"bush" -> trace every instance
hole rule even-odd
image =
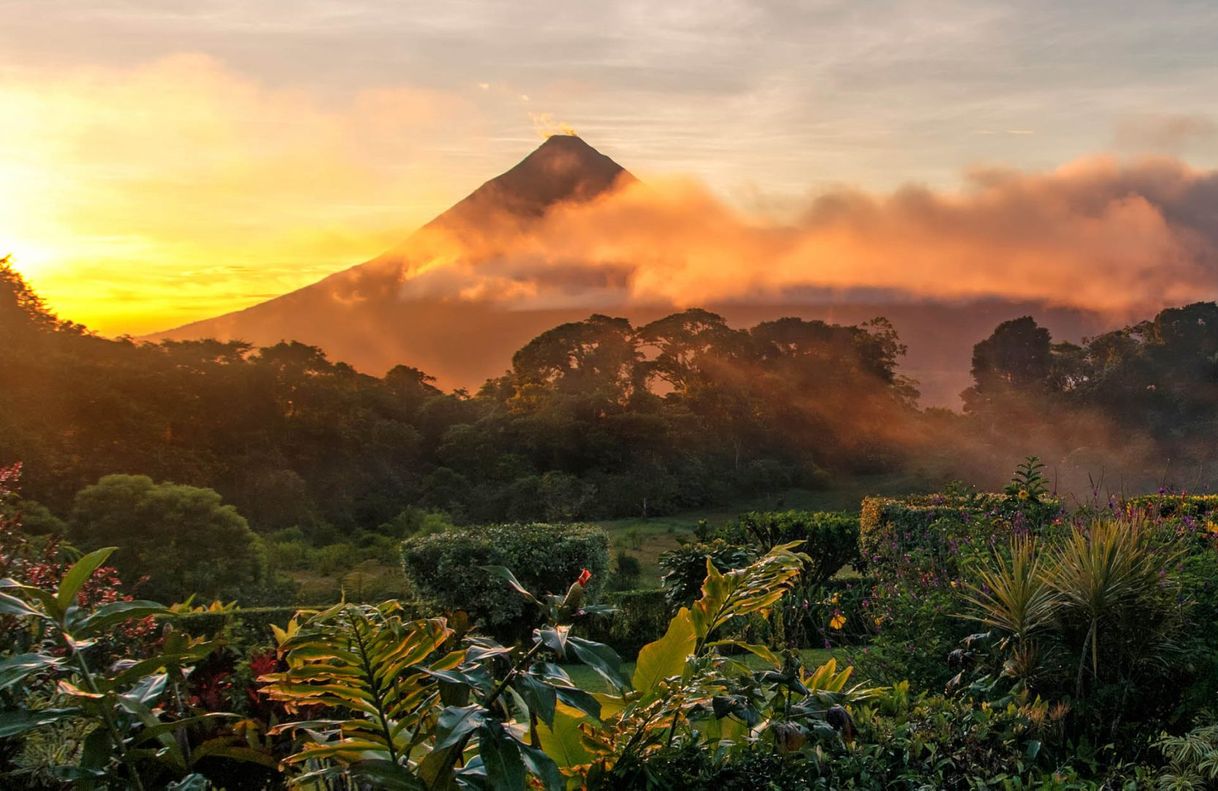
[[[671,609],[689,604],[697,597],[707,573],[708,558],[721,573],[747,566],[757,557],[752,547],[727,542],[721,539],[716,539],[708,543],[687,544],[662,554],[658,562],[663,571],[662,582]]]
[[[859,528],[859,547],[864,563],[893,566],[912,554],[920,555],[926,565],[954,574],[962,548],[981,548],[1001,540],[1005,535],[1041,531],[1062,516],[1061,502],[1053,498],[1021,499],[1018,495],[996,494],[977,494],[965,495],[933,494],[900,498],[870,497],[863,499]]]
[[[764,551],[780,544],[802,541],[803,545],[794,550],[808,555],[812,560],[805,572],[804,581],[814,585],[822,585],[848,564],[857,564],[859,560],[859,517],[843,512],[815,512],[791,510],[783,512],[752,512],[739,516],[736,528],[749,536]]]
[[[607,593],[603,600],[606,605],[613,607],[614,611],[610,617],[590,619],[585,627],[591,639],[611,645],[624,656],[634,656],[642,646],[660,638],[667,628],[671,612],[663,589],[623,591]]]
[[[605,584],[609,566],[608,538],[601,529],[587,525],[539,523],[474,527],[406,539],[402,545],[402,564],[408,583],[423,605],[438,613],[467,612],[479,627],[503,638],[527,635],[536,614],[528,603],[507,591],[502,580],[484,571],[481,566],[496,565],[512,569],[525,587],[539,593],[563,593],[585,568],[593,574],[586,588],[589,600],[595,600]]]
[[[860,550],[863,560],[878,580],[867,603],[867,619],[878,633],[860,660],[866,672],[884,680],[910,679],[919,689],[941,689],[954,672],[945,661],[961,640],[977,628],[957,618],[955,590],[971,570],[988,564],[993,550],[1007,546],[1009,536],[1046,533],[1065,529],[1060,502],[1046,497],[1020,496],[1021,488],[1010,494],[948,493],[897,498],[865,498],[860,517]]]
[[[642,569],[639,559],[624,550],[618,550],[614,555],[613,583],[616,590],[629,590],[637,587]]]
[[[232,505],[225,505],[214,490],[167,483],[155,484],[148,476],[108,475],[76,494],[71,517],[71,536],[83,548],[120,545],[112,560],[125,579],[136,581],[146,577],[146,583],[137,583],[139,594],[165,601],[181,601],[194,594],[202,598],[247,599],[265,595],[268,582],[266,551],[262,542]]]

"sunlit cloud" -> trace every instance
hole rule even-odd
[[[6,120],[0,140],[0,245],[60,312],[104,331],[138,332],[247,305],[268,294],[289,290],[384,249],[460,194],[461,187],[431,154],[454,128],[477,128],[478,109],[458,95],[405,86],[366,89],[329,106],[301,90],[269,88],[242,77],[205,55],[180,55],[131,69],[82,68],[65,75],[0,81],[0,111]]]
[[[686,179],[636,182],[591,203],[559,206],[540,222],[515,233],[480,236],[457,229],[428,231],[406,248],[403,262],[402,300],[485,300],[522,310],[582,306],[620,309],[642,305],[692,306],[736,302],[814,302],[887,299],[972,300],[999,297],[1129,316],[1174,304],[1218,297],[1218,172],[1197,170],[1172,159],[1128,161],[1094,156],[1042,174],[984,168],[969,172],[963,188],[945,192],[910,186],[887,194],[840,188],[811,199],[796,222],[780,223],[750,217],[720,200],[699,183]]]

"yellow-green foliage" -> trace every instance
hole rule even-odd
[[[1125,501],[1126,508],[1135,511],[1147,512],[1154,515],[1167,517],[1178,516],[1190,516],[1199,517],[1218,512],[1218,495],[1212,494],[1196,495],[1174,494],[1156,494],[1132,497]]]
[[[900,498],[870,497],[864,499],[861,507],[859,545],[864,562],[882,565],[894,563],[908,553],[918,552],[951,567],[960,547],[1012,532],[1037,532],[1059,515],[1062,509],[1060,501],[1050,498],[1023,498],[1017,495],[982,493],[967,495],[935,494]]]

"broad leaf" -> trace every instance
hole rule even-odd
[[[542,747],[548,756],[554,759],[560,767],[570,767],[590,763],[591,756],[584,744],[579,727],[582,718],[575,717],[558,710],[550,727],[540,723],[537,727],[537,732]]]
[[[622,658],[610,647],[606,645],[574,636],[570,636],[567,641],[577,658],[589,666],[615,688],[619,690],[629,689],[630,684],[621,671]]]
[[[447,707],[440,714],[437,720],[435,749],[442,749],[455,746],[474,730],[482,726],[486,720],[486,710],[479,704],[473,704],[463,707]]]
[[[19,710],[0,712],[0,738],[18,735],[33,729],[54,723],[66,718],[78,715],[81,710],[76,708],[51,708],[38,710]]]
[[[518,743],[507,734],[499,723],[488,720],[479,731],[479,740],[478,751],[486,772],[487,788],[493,791],[521,791],[525,786],[525,770]]]
[[[693,654],[696,642],[694,626],[688,609],[682,608],[671,621],[664,636],[657,640],[644,646],[639,653],[633,679],[633,688],[646,695],[654,690],[662,680],[682,673],[689,657]]]
[[[63,577],[56,595],[56,601],[61,612],[66,612],[68,608],[75,603],[76,595],[85,583],[102,564],[116,551],[118,547],[106,547],[94,551],[84,556],[70,567]]]
[[[511,571],[506,567],[495,565],[480,566],[481,568],[494,576],[506,581],[514,590],[527,600],[541,607],[541,602],[519,582]]]

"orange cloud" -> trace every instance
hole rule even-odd
[[[462,185],[429,163],[454,128],[476,129],[479,113],[460,96],[405,86],[376,88],[326,102],[313,94],[256,83],[203,55],[179,55],[130,69],[81,68],[58,74],[30,73],[0,77],[0,112],[6,120],[0,135],[0,254],[13,251],[17,265],[60,313],[104,331],[138,332],[230,310],[308,283],[334,270],[337,262],[365,259],[400,239],[401,228],[420,223],[459,195]]]
[[[1146,160],[1128,163],[1094,157],[1039,175],[990,169],[971,173],[963,190],[944,194],[912,186],[884,196],[843,188],[810,200],[798,221],[785,224],[755,221],[722,203],[696,182],[677,180],[631,184],[589,204],[560,206],[540,221],[507,234],[485,235],[431,231],[420,246],[408,248],[402,291],[403,298],[491,299],[522,308],[644,304],[701,305],[736,301],[925,298],[961,300],[994,296],[1125,314],[1217,296],[1218,272],[1218,174],[1196,171],[1175,160]]]

